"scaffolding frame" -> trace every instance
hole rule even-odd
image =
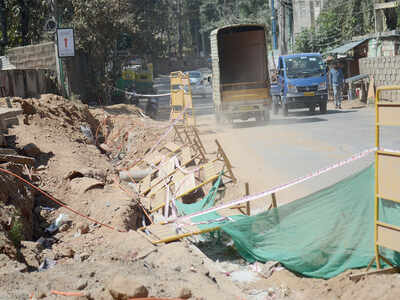
[[[400,153],[381,149],[381,127],[394,126],[400,126],[400,103],[382,103],[380,98],[382,91],[395,91],[400,90],[400,86],[386,86],[377,88],[375,106],[376,115],[375,132],[375,140],[377,150],[375,154],[375,193],[374,202],[375,206],[374,219],[374,238],[375,258],[370,262],[369,268],[375,259],[376,266],[378,270],[382,270],[381,260],[393,268],[394,266],[381,253],[380,248],[387,248],[400,253],[400,227],[380,221],[379,214],[379,205],[381,200],[383,200],[400,203],[400,187],[398,183],[400,179],[400,173],[397,171],[400,166]]]

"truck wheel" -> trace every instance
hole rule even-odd
[[[319,104],[319,109],[321,114],[326,114],[327,110],[327,101],[324,101]]]
[[[315,112],[315,104],[314,106],[313,104],[309,106],[309,110],[310,114],[314,114]]]
[[[286,104],[282,104],[282,112],[283,116],[287,117],[288,115],[288,105]]]

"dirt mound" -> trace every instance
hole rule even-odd
[[[34,221],[33,213],[34,201],[34,195],[33,191],[12,176],[0,172],[0,254],[4,254],[13,259],[18,259],[18,253],[17,249],[21,241],[32,239],[33,235]],[[0,166],[3,169],[9,170],[22,177],[22,168],[20,165],[9,164]]]
[[[144,115],[140,109],[133,105],[119,104],[100,109],[90,110],[96,118],[101,119],[99,131],[97,129],[96,136],[98,141],[105,141],[101,147],[104,151],[109,153],[110,157],[121,166],[131,165],[130,164],[143,156],[145,152],[149,150],[159,139],[162,134],[167,130],[168,126],[165,122],[155,121]]]
[[[87,127],[91,129],[92,134],[96,131],[99,125],[99,121],[91,114],[87,105],[85,105],[78,101],[69,100],[57,95],[51,94],[44,94],[38,99],[33,98],[29,99],[13,98],[12,97],[11,102],[20,104],[24,114],[24,122],[26,125],[37,124],[43,127],[51,128],[51,130],[60,134],[64,134],[76,140],[87,140],[88,138],[82,131],[81,126]]]

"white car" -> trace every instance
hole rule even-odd
[[[203,76],[201,72],[199,71],[189,71],[184,73],[187,75],[189,75],[189,77],[190,83],[192,87],[198,87],[202,85],[203,83]]]

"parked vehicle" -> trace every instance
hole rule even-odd
[[[189,71],[184,73],[187,75],[189,75],[189,78],[191,86],[194,87],[201,85],[203,82],[203,76],[201,72],[199,71]]]
[[[219,28],[213,31],[210,37],[211,43],[213,82],[213,98],[215,107],[217,123],[226,120],[231,122],[235,119],[247,120],[250,118],[255,117],[257,121],[264,120],[269,120],[269,109],[272,102],[270,94],[270,85],[268,69],[266,38],[267,31],[265,25],[255,24],[248,24],[244,25],[235,25]]]
[[[278,96],[276,88],[272,91],[273,101],[273,110],[276,114],[281,107],[284,116],[288,116],[288,109],[297,108],[308,108],[311,113],[314,113],[316,107],[319,107],[320,113],[324,114],[327,110],[328,92],[328,88],[327,69],[322,57],[319,53],[307,53],[305,54],[292,54],[279,57],[277,71],[277,84],[279,87],[279,94]]]

